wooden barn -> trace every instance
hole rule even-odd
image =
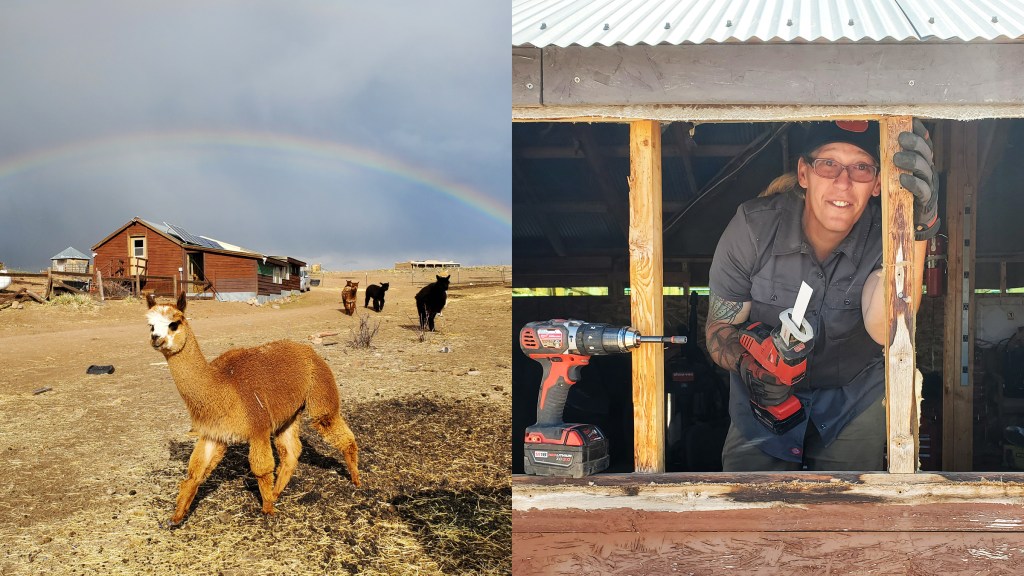
[[[143,291],[147,282],[155,283],[158,278],[164,290],[170,292],[169,284],[183,287],[190,296],[215,298],[226,301],[247,301],[254,298],[262,302],[299,292],[298,270],[306,263],[290,257],[264,255],[232,244],[193,234],[179,226],[149,221],[136,217],[111,233],[93,247],[94,265],[104,279],[139,278]]]
[[[1024,343],[1024,235],[1017,221],[1024,210],[1024,166],[1014,153],[1024,147],[1024,7],[1004,2],[915,0],[756,2],[721,0],[512,0],[513,230],[513,572],[517,574],[1014,574],[1024,556],[1024,450],[1005,437],[1006,428],[1024,424],[1024,364],[1015,350]],[[801,123],[825,119],[870,120],[881,124],[883,245],[889,325],[886,340],[887,472],[723,473],[719,455],[728,425],[726,373],[710,364],[703,341],[709,266],[718,240],[737,207],[793,166]],[[644,334],[688,334],[691,343],[682,349],[648,346],[628,354],[593,357],[566,401],[565,420],[600,425],[611,443],[611,466],[605,472],[577,479],[523,475],[523,430],[535,421],[541,366],[521,353],[517,336],[525,322],[567,317],[632,326]],[[914,116],[931,129],[940,179],[940,241],[931,244],[925,272],[927,293],[915,316],[895,282],[913,277],[912,262],[911,196],[899,186],[897,170],[888,160]]]

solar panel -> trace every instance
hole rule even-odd
[[[169,229],[185,243],[201,246],[201,240],[182,228],[165,222]]]
[[[182,228],[165,222],[172,232],[180,238],[183,242],[194,245],[218,249],[223,249],[220,245],[207,239],[194,235]]]
[[[216,249],[224,249],[224,247],[216,241],[212,239],[205,237],[200,236],[199,238],[203,241],[205,246]]]

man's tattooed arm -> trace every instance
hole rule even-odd
[[[736,325],[746,321],[749,317],[750,307],[750,302],[732,302],[724,300],[713,292],[709,294],[709,309],[706,326],[706,344],[712,360],[722,367],[730,371],[735,370],[738,361],[744,350],[739,341],[738,329]]]

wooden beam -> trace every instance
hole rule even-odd
[[[971,470],[973,466],[973,365],[974,254],[975,218],[977,202],[978,127],[976,122],[950,122],[944,149],[948,155],[946,185],[946,230],[949,238],[947,265],[948,288],[944,308],[945,324],[943,364],[943,449],[942,461],[944,470],[961,471]]]
[[[751,472],[737,473],[606,474],[577,479],[514,475],[512,479],[513,532],[637,532],[674,530],[713,531],[749,530],[774,532],[847,530],[870,531],[936,531],[940,530],[1024,532],[1024,521],[1008,520],[1006,514],[1019,507],[1024,473],[917,473],[913,474],[800,472],[796,473]],[[846,510],[845,517],[821,512],[853,504],[862,511]],[[962,514],[943,514],[942,505],[961,509]],[[609,517],[594,521],[602,511],[611,512]],[[532,517],[530,524],[516,522],[518,518]]]
[[[1006,79],[1024,77],[1024,44],[1016,43],[956,44],[758,44],[595,46],[544,47],[543,51],[543,104],[547,106],[673,104],[728,105],[888,105],[895,101],[905,104],[988,105],[1024,103],[1024,93],[1017,84]],[[971,82],[963,82],[964,70],[971,70]]]
[[[915,381],[914,353],[915,313],[912,298],[915,290],[913,262],[914,246],[913,215],[913,195],[901,187],[899,181],[899,170],[892,162],[893,154],[900,149],[897,138],[900,132],[912,130],[911,117],[882,118],[880,122],[881,134],[883,267],[884,271],[887,326],[884,352],[886,360],[886,396],[888,443],[888,470],[893,473],[913,473],[917,466],[917,395]]]
[[[539,48],[512,48],[512,102],[514,106],[526,106],[535,107],[542,105],[542,73],[541,69],[542,53]]]
[[[727,574],[735,576],[773,574],[807,575],[816,574],[1012,574],[1024,556],[1019,550],[1020,534],[982,533],[843,531],[790,533],[754,532],[740,528],[735,531],[695,532],[686,530],[686,519],[679,519],[677,527],[661,532],[626,533],[540,534],[512,533],[512,574],[543,574],[548,576],[590,574]],[[615,512],[590,517],[592,523],[599,524]],[[858,518],[868,514],[868,510],[847,506]],[[851,517],[841,511],[828,510],[823,513]],[[954,515],[959,510],[947,510]]]
[[[660,124],[655,121],[638,121],[630,124],[630,165],[629,188],[630,216],[629,220],[630,300],[632,325],[644,335],[659,335],[664,333],[663,302],[662,290],[663,281],[661,143]],[[665,471],[665,430],[664,351],[661,346],[645,345],[632,353],[634,425],[634,451],[635,471],[642,473],[656,473]]]

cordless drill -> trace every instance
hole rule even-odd
[[[568,424],[563,421],[563,412],[570,387],[579,380],[581,368],[588,364],[591,356],[629,352],[643,343],[663,343],[684,344],[687,338],[682,336],[643,336],[633,328],[568,319],[554,319],[528,323],[521,329],[519,341],[523,353],[541,364],[543,372],[537,407],[537,423],[525,429],[524,472],[536,475],[581,477],[607,469],[609,460],[607,439],[599,428],[590,424]]]
[[[806,360],[813,346],[813,329],[802,317],[798,326],[793,319],[793,309],[789,308],[780,314],[781,325],[773,330],[761,322],[751,322],[740,329],[740,343],[760,365],[773,375],[779,384],[792,386],[802,381],[806,371]],[[770,430],[777,434],[783,434],[803,421],[806,417],[802,404],[795,395],[790,395],[780,404],[773,406],[762,406],[751,400],[751,408],[756,418]]]

